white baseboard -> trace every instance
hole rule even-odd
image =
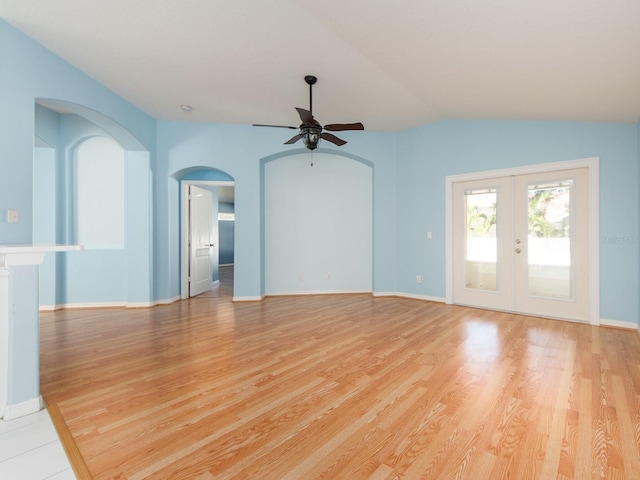
[[[277,292],[272,292],[265,294],[262,298],[258,297],[246,297],[252,300],[260,300],[265,297],[274,296],[290,296],[313,295],[326,295],[349,294],[363,294],[368,293],[375,297],[394,297],[407,298],[442,303],[446,303],[446,299],[441,297],[436,297],[398,292],[387,292],[357,291],[319,291],[307,291]],[[234,302],[236,299],[234,296]]]
[[[639,325],[633,322],[629,322],[607,319],[600,319],[600,326],[614,327],[617,328],[633,330],[640,330]]]
[[[108,308],[149,308],[158,305],[165,305],[173,303],[181,299],[180,295],[169,299],[158,300],[151,302],[109,302],[75,303],[48,305],[39,306],[39,311],[44,312],[68,309]]]
[[[446,303],[446,299],[442,297],[436,297],[423,295],[403,293],[397,293],[398,298],[399,297],[427,301],[439,303]]]
[[[37,398],[32,399],[15,404],[7,404],[4,409],[3,416],[3,420],[11,420],[35,413],[43,409],[44,403],[42,397],[38,396]]]
[[[90,303],[78,303],[58,304],[54,306],[40,306],[39,309],[41,311],[50,311],[68,309],[75,309],[98,308],[124,308],[128,304],[120,302],[92,302]]]
[[[181,296],[179,295],[172,298],[167,299],[157,300],[152,304],[154,305],[167,305],[175,302],[181,300]]]
[[[289,291],[273,292],[265,293],[263,297],[282,296],[292,296],[315,295],[338,295],[347,294],[345,295],[354,294],[371,294],[370,290],[341,291],[333,290],[311,290],[307,291]]]
[[[243,297],[237,296],[233,296],[232,301],[235,302],[248,302],[261,301],[266,297],[263,295],[261,296],[249,296]]]
[[[42,305],[39,307],[39,311],[43,312],[50,311],[54,311],[62,309],[64,307],[61,305]]]
[[[233,296],[232,302],[250,302],[261,301],[268,296],[320,295],[353,294],[369,293],[374,297],[397,297],[428,301],[440,303],[447,303],[445,298],[399,292],[388,292],[354,291],[350,292],[338,291],[306,291],[304,292],[297,291],[293,292],[280,292],[270,293],[258,296]],[[44,305],[39,307],[40,312],[45,312],[66,309],[99,308],[147,308],[159,305],[167,305],[175,302],[181,300],[180,295],[172,298],[159,300],[152,302],[125,303],[117,302],[87,303],[79,303],[48,305]],[[633,322],[622,321],[602,318],[599,324],[601,326],[618,328],[630,330],[636,330],[640,336],[640,325]],[[22,403],[17,405],[5,406],[11,416],[11,409],[16,408],[20,411]],[[212,282],[212,286],[218,285],[220,281]],[[25,415],[34,412],[29,410]],[[29,405],[26,410],[33,409]],[[39,411],[42,407],[41,406],[35,411]],[[35,399],[25,403],[36,401]]]
[[[148,308],[152,307],[156,305],[156,302],[138,302],[134,303],[127,303],[122,306],[125,308]]]
[[[396,297],[413,299],[441,303],[446,303],[446,299],[441,297],[436,297],[423,295],[413,294],[401,292],[373,292],[372,295],[376,297]]]

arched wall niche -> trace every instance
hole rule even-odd
[[[74,228],[74,154],[76,147],[88,139],[102,136],[114,139],[125,151],[123,183],[125,211],[124,216],[124,246],[118,249],[97,249],[78,252],[49,253],[41,269],[40,304],[42,310],[94,306],[148,306],[154,304],[153,278],[152,193],[151,154],[137,138],[116,122],[99,112],[70,102],[50,99],[37,99],[35,106],[34,159],[34,236],[33,241],[37,243],[77,243]]]
[[[331,149],[319,148],[313,152],[303,149],[282,152],[261,159],[261,286],[263,295],[372,292],[373,288],[373,232],[374,164],[359,156]]]

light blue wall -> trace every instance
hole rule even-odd
[[[87,117],[100,111],[102,118],[110,118],[111,126],[124,132],[145,150],[153,157],[155,150],[156,120],[95,81],[5,22],[0,19],[0,244],[32,243],[34,238],[34,143],[35,105],[37,99],[52,99],[82,106]],[[10,319],[11,361],[20,367],[9,379],[10,403],[17,403],[36,396],[38,391],[37,385],[24,385],[21,379],[38,379],[38,348],[37,321],[17,324]],[[20,218],[18,224],[7,224],[6,211],[10,208],[18,209]],[[65,207],[63,198],[57,212],[60,217],[64,216]],[[38,295],[30,301],[37,317]],[[47,135],[57,137],[55,121]],[[56,155],[63,155],[54,140],[50,145],[57,150]],[[56,241],[65,237],[65,232],[56,232]],[[147,170],[153,165],[147,154]],[[150,232],[146,232],[146,238],[150,241]],[[56,113],[50,113],[52,119],[56,118]],[[150,181],[147,192],[150,197]],[[25,362],[25,358],[37,360]],[[34,315],[25,314],[26,319]],[[18,295],[28,295],[27,291]],[[151,250],[147,243],[147,251]]]
[[[609,239],[638,239],[638,126],[633,124],[506,121],[447,121],[402,132],[397,135],[397,252],[397,291],[437,297],[445,297],[445,177],[449,175],[592,157],[600,157],[600,251],[601,319],[638,323],[638,245],[631,241],[613,242]],[[422,274],[422,285],[415,284],[416,274]],[[427,231],[433,231],[433,240],[426,240]]]
[[[0,77],[0,133],[0,243],[29,243],[33,237],[33,149],[34,105],[37,98],[56,99],[84,106],[86,113],[97,112],[108,117],[138,140],[151,155],[149,185],[139,194],[152,196],[153,215],[146,227],[127,223],[129,237],[136,238],[140,228],[153,228],[154,247],[147,247],[148,254],[133,271],[155,270],[153,284],[147,278],[139,286],[129,283],[136,275],[130,275],[125,290],[112,293],[114,297],[172,299],[179,296],[179,215],[178,178],[198,168],[215,168],[228,173],[236,181],[236,296],[253,298],[262,295],[261,165],[267,158],[308,152],[298,145],[283,146],[286,131],[245,126],[157,121],[0,20],[0,59],[3,68]],[[624,124],[498,121],[446,121],[398,133],[346,132],[341,135],[350,142],[340,149],[324,144],[319,151],[356,156],[372,163],[374,180],[373,289],[376,293],[395,292],[438,297],[445,295],[444,180],[446,175],[598,156],[601,160],[601,237],[608,239],[638,239],[639,124]],[[638,245],[631,240],[601,242],[601,317],[621,321],[638,322],[639,261]],[[6,224],[6,208],[18,208],[21,218],[20,224]],[[57,215],[64,218],[67,198],[58,204]],[[69,238],[69,231],[56,232],[57,242]],[[415,284],[415,275],[422,274],[422,284]],[[426,240],[426,231],[433,232],[433,240]]]
[[[48,147],[37,147],[34,151],[34,214],[33,237],[34,243],[41,244],[53,244],[58,243],[56,237],[57,201],[56,178],[56,149]],[[45,255],[44,263],[40,266],[40,305],[53,305],[57,303],[56,299],[55,284],[57,265],[57,258],[55,253],[51,252]]]
[[[6,366],[8,375],[8,405],[17,404],[37,398],[39,394],[39,329],[40,325],[39,320],[37,291],[38,269],[37,265],[10,267],[9,284],[9,297],[10,301],[8,334],[9,338],[8,365]]]
[[[127,305],[144,305],[156,299],[153,289],[153,280],[154,276],[152,223],[153,219],[153,179],[151,171],[152,163],[148,152],[128,151],[125,162],[125,204],[126,208],[125,219],[126,270],[127,300]]]
[[[0,175],[0,243],[31,243],[33,232],[33,186],[34,105],[37,98],[62,100],[87,107],[109,117],[129,131],[153,154],[155,147],[156,123],[154,119],[67,63],[4,21],[0,19],[0,62],[2,66],[0,78],[0,131],[2,136],[0,143],[0,171],[7,174]],[[20,214],[20,222],[16,224],[7,224],[5,210],[9,208],[17,208]]]
[[[155,233],[157,253],[156,268],[163,275],[157,275],[156,291],[159,298],[167,299],[179,297],[179,190],[178,179],[191,169],[204,168],[216,168],[229,174],[235,180],[235,275],[234,296],[240,298],[258,298],[263,294],[261,244],[263,233],[261,227],[261,160],[276,156],[310,152],[298,147],[286,147],[281,144],[288,138],[279,130],[245,126],[159,121],[156,172],[156,229]],[[322,148],[318,152],[355,155],[373,163],[374,174],[374,291],[394,291],[395,213],[395,194],[393,148],[393,134],[368,132],[344,132],[341,136],[350,143],[340,149]]]
[[[44,177],[34,173],[35,102],[39,99],[76,106],[79,114],[109,131],[129,152],[127,174],[128,209],[132,212],[126,222],[126,239],[134,249],[113,259],[105,252],[97,253],[107,276],[127,275],[122,283],[78,283],[78,277],[66,275],[67,262],[80,272],[84,265],[78,252],[56,257],[57,289],[54,296],[67,298],[69,288],[80,292],[73,302],[117,301],[130,303],[177,299],[180,293],[179,246],[179,180],[185,173],[204,168],[215,168],[228,173],[235,181],[236,242],[234,295],[239,298],[259,298],[263,293],[263,221],[261,207],[264,163],[280,156],[310,153],[299,145],[282,146],[288,137],[283,130],[247,126],[157,121],[0,19],[0,244],[31,243],[34,238],[34,183],[39,186]],[[445,177],[449,175],[598,156],[600,160],[600,251],[601,319],[638,323],[640,282],[638,193],[640,181],[639,156],[640,124],[502,121],[446,121],[398,133],[350,132],[340,133],[349,143],[339,149],[325,144],[317,151],[366,160],[373,166],[373,292],[378,293],[402,293],[442,298],[445,294]],[[37,325],[31,321],[28,331],[12,323],[12,361],[20,364],[21,371],[10,379],[11,403],[35,396],[37,386],[20,384],[20,378],[37,378],[37,362],[22,360],[37,358]],[[47,120],[39,133],[54,150],[58,178],[68,176],[67,149],[73,142],[73,128],[62,129],[58,113],[40,112]],[[42,194],[48,198],[56,194],[55,236],[47,223],[43,236],[63,243],[72,237],[68,196],[59,194],[59,183]],[[19,210],[20,223],[7,224],[6,211],[10,208]],[[47,163],[50,151],[37,160]],[[415,284],[415,275],[422,275],[422,284]],[[427,240],[426,232],[433,232],[433,240]]]
[[[310,155],[306,153],[279,158],[266,164],[264,170],[264,252],[265,294],[275,294],[372,292],[372,183],[372,168],[370,164],[343,156],[315,153],[312,167],[309,160]]]
[[[205,170],[200,170],[192,171],[183,176],[180,180],[212,181],[233,182],[234,179],[226,173],[216,169],[209,169]]]
[[[149,152],[129,151],[125,153],[125,200],[127,207],[125,211],[125,245],[123,249],[103,250],[87,250],[79,252],[47,253],[40,273],[40,301],[42,306],[51,307],[69,304],[132,305],[149,304],[153,299],[151,274],[152,270],[151,227],[151,185]],[[34,158],[34,241],[41,243],[75,243],[73,204],[74,181],[73,176],[73,162],[75,148],[88,138],[99,136],[111,136],[106,131],[81,116],[73,114],[60,114],[36,104],[35,113],[35,130],[37,138],[55,148],[37,148]],[[47,160],[42,158],[47,153]]]

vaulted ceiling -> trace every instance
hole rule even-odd
[[[395,131],[445,119],[520,119],[631,122],[640,120],[640,0],[322,0],[106,0],[0,0],[0,16],[75,66],[156,118],[163,119],[245,124],[262,123],[297,125],[300,121],[293,107],[308,108],[308,88],[303,79],[307,73],[320,78],[314,89],[314,115],[325,123],[362,121],[368,130]],[[190,113],[179,109],[184,104],[194,107]]]

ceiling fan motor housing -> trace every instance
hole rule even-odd
[[[303,142],[309,150],[313,150],[317,148],[320,137],[322,131],[321,127],[310,126],[301,128],[301,133]]]

